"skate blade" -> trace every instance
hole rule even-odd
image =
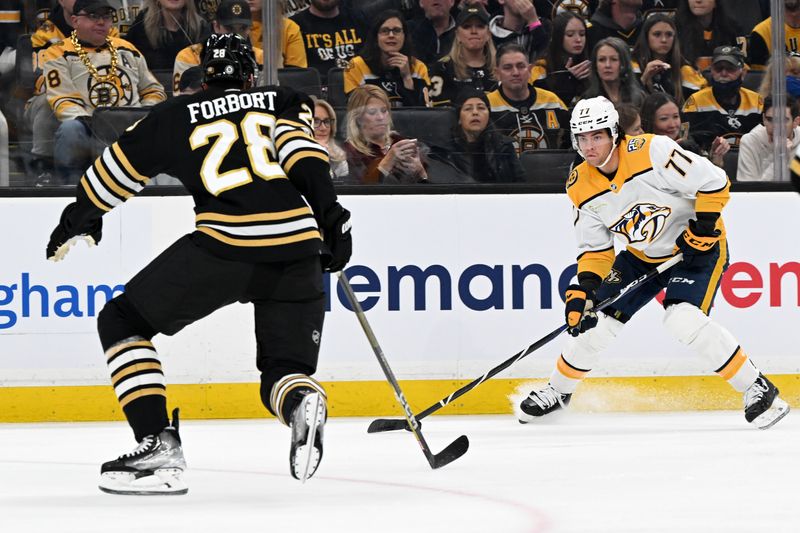
[[[781,420],[790,410],[790,405],[779,397],[776,397],[769,409],[754,419],[751,423],[759,429],[763,430],[768,429]]]
[[[182,495],[188,493],[188,487],[182,479],[182,469],[160,469],[152,473],[137,477],[134,473],[126,472],[107,472],[102,474],[99,486],[100,490],[109,494],[124,495]]]
[[[291,461],[292,475],[303,483],[308,479],[314,475],[321,459],[321,452],[315,445],[317,433],[317,428],[325,422],[325,401],[319,393],[311,393],[306,398],[305,422],[308,427],[308,433],[306,442],[295,447],[293,456]]]

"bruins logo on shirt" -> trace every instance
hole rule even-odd
[[[591,14],[589,0],[562,0],[554,2],[551,19],[563,12],[568,11],[572,12],[588,20]]]
[[[130,78],[126,72],[117,69],[117,74],[112,81],[106,82],[98,82],[90,76],[87,83],[89,99],[94,107],[125,106],[131,105],[133,98],[133,88]],[[110,67],[106,65],[97,69],[101,77],[107,74]]]
[[[577,181],[578,177],[578,173],[577,169],[573,169],[570,173],[567,180],[566,187],[568,188],[574,184]]]
[[[630,208],[621,218],[610,227],[610,230],[625,237],[629,243],[634,243],[646,241],[653,242],[664,228],[667,217],[671,214],[671,208],[658,206],[651,203],[639,203]]]

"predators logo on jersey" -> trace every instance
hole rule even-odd
[[[642,148],[646,143],[646,139],[641,137],[632,137],[628,143],[627,148],[627,152],[633,152],[638,150]]]
[[[652,203],[638,203],[631,208],[616,222],[610,228],[612,232],[619,234],[625,237],[629,243],[644,242],[642,241],[652,242],[657,237],[664,227],[667,219],[672,211],[669,207],[664,207],[658,206]]]

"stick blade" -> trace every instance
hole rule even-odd
[[[430,462],[433,469],[438,469],[454,461],[464,455],[468,451],[469,443],[467,436],[462,435],[445,448],[443,451],[433,456]]]
[[[393,431],[405,429],[408,430],[409,428],[407,421],[403,419],[376,419],[369,424],[367,431],[369,433],[375,433]]]

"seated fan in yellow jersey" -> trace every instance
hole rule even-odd
[[[619,131],[619,116],[612,103],[603,96],[580,101],[572,112],[570,124],[573,146],[585,160],[572,171],[567,181],[567,193],[573,204],[573,218],[578,244],[578,283],[567,287],[565,312],[568,331],[572,336],[567,342],[546,387],[531,392],[521,404],[520,422],[527,423],[566,407],[581,380],[591,371],[600,352],[609,347],[632,316],[665,288],[663,325],[674,338],[705,359],[713,370],[744,396],[745,420],[764,430],[787,414],[790,406],[778,396],[778,389],[762,374],[731,333],[708,316],[729,256],[721,211],[729,199],[729,182],[724,172],[704,158],[682,149],[670,137],[647,134],[627,137]],[[595,315],[593,304],[616,294],[621,288],[681,251],[684,260],[635,291],[624,296]],[[621,242],[626,248],[615,254],[614,241]]]

